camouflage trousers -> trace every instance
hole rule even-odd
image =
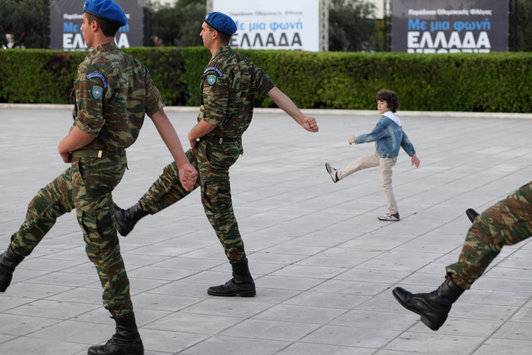
[[[491,262],[500,252],[503,246],[516,244],[526,239],[532,235],[532,181],[489,208],[477,217],[468,232],[457,263],[447,266],[446,271],[457,285],[464,289],[469,289],[474,282],[481,276]]]
[[[201,187],[201,199],[206,215],[225,251],[227,258],[231,261],[238,261],[245,257],[244,246],[233,210],[229,174],[229,169],[237,160],[241,153],[241,142],[224,142],[220,144],[217,140],[202,139],[199,143],[197,151],[187,150],[186,155],[191,164],[199,171],[199,178],[194,188]],[[189,194],[182,186],[179,180],[178,170],[175,161],[164,168],[162,175],[155,181],[146,193],[139,201],[143,209],[150,214],[154,214],[170,206]]]
[[[10,246],[15,253],[24,256],[29,255],[55,223],[58,217],[75,209],[77,220],[82,230],[88,256],[95,266],[104,291],[102,297],[104,306],[114,316],[120,316],[132,312],[132,306],[129,290],[129,282],[121,255],[115,224],[113,209],[112,192],[123,176],[126,166],[126,160],[125,151],[101,159],[91,158],[81,158],[73,161],[71,166],[45,187],[40,190],[29,204],[25,220],[18,231],[12,235]]]

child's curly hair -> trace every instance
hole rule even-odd
[[[376,101],[383,101],[387,102],[388,106],[388,107],[391,111],[395,113],[398,110],[399,106],[399,100],[398,96],[394,91],[386,89],[382,89],[377,92],[376,99]]]

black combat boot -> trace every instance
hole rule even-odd
[[[114,205],[114,212],[116,224],[117,231],[124,237],[128,235],[133,229],[136,223],[142,218],[148,214],[148,213],[144,211],[139,202],[128,209],[124,210],[115,204]]]
[[[133,311],[125,315],[118,317],[114,317],[116,324],[116,333],[103,345],[97,345],[91,346],[88,350],[88,355],[143,355],[144,353],[143,343],[138,332]]]
[[[0,255],[0,292],[4,292],[10,284],[12,279],[13,273],[16,267],[24,258],[24,257],[14,253],[12,249],[9,246],[8,249]]]
[[[393,295],[400,304],[407,309],[420,315],[421,321],[431,329],[435,331],[439,329],[445,322],[452,305],[464,291],[452,281],[451,277],[447,276],[445,280],[438,289],[430,293],[425,293],[413,294],[400,287],[396,287],[393,291]]]
[[[474,209],[470,208],[468,208],[465,213],[471,222],[473,223],[475,219],[479,214]]]
[[[231,264],[233,272],[233,278],[223,285],[209,287],[207,291],[209,295],[218,296],[234,296],[238,295],[242,297],[252,297],[256,295],[255,285],[249,270],[247,258],[237,261],[231,261]]]

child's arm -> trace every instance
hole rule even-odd
[[[420,164],[420,160],[419,159],[416,155],[415,153],[411,158],[412,166],[414,166],[415,164],[416,168],[418,168]]]
[[[353,136],[353,142],[349,144],[356,143],[354,144],[367,143],[372,142],[378,140],[386,135],[387,130],[386,129],[386,125],[385,121],[381,118],[377,123],[373,130],[369,133],[360,135],[356,137]],[[351,139],[348,141],[351,142]],[[386,120],[388,120],[387,117]]]
[[[412,143],[409,139],[406,133],[406,132],[403,131],[403,136],[401,142],[401,146],[409,156],[413,157],[416,153],[415,149]]]

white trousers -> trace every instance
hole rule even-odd
[[[340,180],[358,171],[369,168],[380,166],[380,184],[386,198],[388,207],[388,213],[393,214],[398,213],[398,207],[394,195],[392,185],[392,168],[395,164],[398,158],[381,158],[376,154],[372,154],[359,158],[349,165],[337,172],[338,179]]]

